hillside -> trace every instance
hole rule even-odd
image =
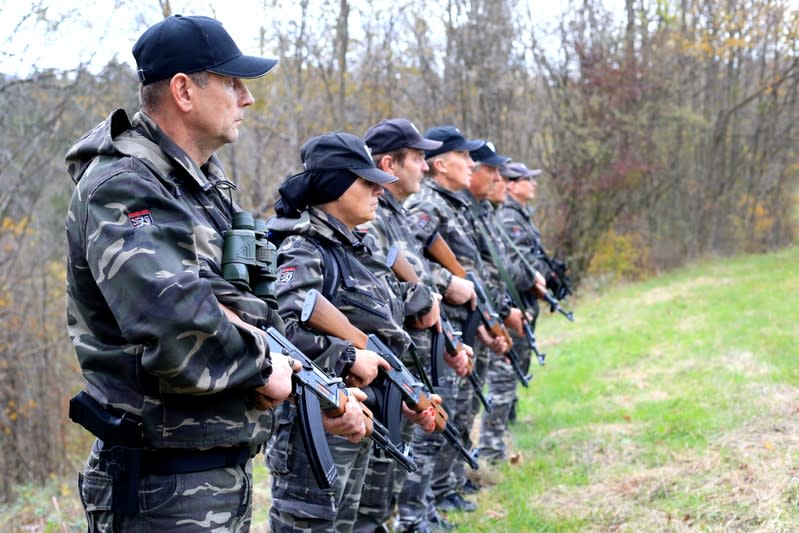
[[[770,532],[799,531],[799,246],[772,254],[708,260],[641,283],[617,287],[600,294],[583,295],[575,304],[576,323],[547,313],[539,320],[538,339],[549,355],[546,366],[533,368],[535,377],[529,389],[523,390],[519,413],[511,435],[514,462],[493,470],[481,469],[484,483],[494,483],[477,495],[478,513],[450,516],[462,532],[560,532],[725,531]],[[84,527],[73,479],[53,480],[48,488],[20,487],[20,500],[13,506],[0,507],[0,531],[82,531]],[[258,458],[253,532],[266,531],[268,496],[266,474]]]

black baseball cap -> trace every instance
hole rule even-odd
[[[425,139],[416,127],[410,120],[403,118],[384,119],[367,130],[364,140],[374,154],[383,154],[404,148],[423,150],[433,150],[439,148],[444,143],[435,140]]]
[[[511,161],[510,157],[497,154],[496,149],[493,143],[489,141],[481,141],[482,145],[476,149],[470,151],[471,158],[477,163],[494,167],[498,167]]]
[[[343,132],[330,132],[310,139],[303,144],[300,150],[300,154],[305,171],[318,170],[347,170],[373,183],[381,184],[394,183],[398,178],[377,168],[373,160],[369,149],[362,139],[355,135]]]
[[[208,17],[173,15],[150,27],[139,37],[132,50],[137,65],[139,81],[144,85],[169,78],[180,72],[188,74],[205,71],[229,77],[248,79],[261,77],[273,69],[278,63],[278,59],[244,56],[238,47],[219,21]]]
[[[425,157],[428,159],[447,152],[454,151],[465,151],[469,152],[478,148],[485,142],[483,141],[467,140],[462,133],[457,127],[451,125],[441,126],[428,129],[424,135],[425,138],[443,142],[439,148],[425,151]]]
[[[527,179],[535,177],[542,173],[542,169],[529,169],[524,163],[518,162],[511,162],[500,167],[500,174],[512,181],[520,179]]]

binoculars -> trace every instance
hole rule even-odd
[[[277,309],[277,301],[275,295],[276,265],[276,248],[266,237],[267,232],[266,221],[262,219],[255,219],[250,212],[243,211],[233,214],[232,229],[224,234],[222,265],[224,279],[237,286],[257,296],[269,304],[273,309]]]

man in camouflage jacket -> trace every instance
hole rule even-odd
[[[440,148],[426,152],[427,162],[430,169],[427,179],[423,181],[420,192],[407,199],[406,207],[416,219],[415,233],[422,235],[431,235],[438,232],[449,245],[459,262],[466,270],[482,275],[485,269],[476,235],[469,215],[470,203],[461,193],[469,184],[474,163],[469,155],[469,151],[483,146],[483,141],[468,141],[455,126],[442,126],[426,130],[424,137],[443,142]],[[431,487],[437,507],[446,510],[475,510],[475,505],[462,497],[454,478],[450,477],[455,463],[461,461],[453,449],[445,446],[439,454],[432,476]],[[469,434],[473,391],[467,379],[460,379],[457,385],[456,401],[450,411],[450,417],[469,449]],[[480,342],[474,347],[475,359],[486,358],[488,347],[503,352],[507,349],[502,340],[491,338],[482,326],[478,329]],[[443,305],[443,310],[454,324],[463,324],[469,314],[466,306]]]
[[[516,399],[517,383],[516,375],[510,362],[502,358],[494,358],[490,363],[487,376],[487,385],[493,401],[491,416],[484,416],[481,421],[480,442],[481,458],[493,463],[506,458],[506,448],[504,438],[510,413]],[[502,226],[503,205],[507,198],[506,191],[507,184],[505,176],[506,170],[513,162],[501,166],[499,172],[504,177],[494,183],[488,192],[488,199],[483,203],[485,218],[485,225],[493,241],[501,244],[504,251],[502,263],[506,269],[506,273],[518,294],[531,294],[531,300],[535,301],[535,284],[539,284],[539,290],[544,290],[545,284],[544,279],[534,270],[528,269],[507,239],[507,232]],[[515,349],[525,370],[529,365],[529,349],[526,339],[520,331],[511,329]]]
[[[67,216],[67,304],[68,328],[93,405],[116,420],[131,420],[134,428],[123,442],[115,430],[94,444],[85,470],[78,481],[90,531],[195,531],[217,529],[247,531],[251,512],[251,457],[268,437],[273,420],[264,397],[282,401],[289,393],[291,368],[283,355],[270,356],[265,337],[227,319],[220,303],[254,326],[280,325],[279,317],[263,301],[225,281],[221,275],[223,235],[231,226],[231,216],[238,208],[221,193],[230,186],[213,151],[238,136],[237,125],[253,98],[240,79],[265,75],[277,61],[243,56],[219,22],[209,18],[174,16],[150,28],[140,38],[133,51],[140,70],[142,109],[131,121],[123,110],[117,110],[69,149],[65,162],[76,185]],[[222,54],[230,60],[218,64],[208,60],[212,54]]]
[[[418,192],[421,180],[428,167],[424,158],[424,150],[439,148],[443,143],[423,138],[412,122],[402,118],[383,120],[368,130],[364,139],[372,152],[376,165],[386,172],[397,177],[397,181],[386,185],[383,195],[379,197],[379,205],[376,218],[360,227],[367,230],[367,241],[376,255],[385,259],[391,246],[398,246],[413,267],[420,280],[436,297],[434,307],[424,316],[406,307],[405,323],[427,376],[432,377],[431,358],[432,328],[438,327],[438,301],[440,297],[434,279],[447,290],[451,284],[465,283],[434,262],[431,266],[424,258],[420,241],[409,229],[417,226],[413,216],[401,204],[411,194]],[[436,457],[446,441],[440,434],[426,432],[417,427],[413,436],[413,457],[419,469],[411,473],[396,467],[391,459],[373,453],[359,508],[359,520],[355,530],[374,532],[376,525],[384,523],[391,516],[395,503],[400,503],[396,530],[405,532],[426,531],[428,511],[434,512],[434,508],[428,509],[425,499]],[[454,356],[445,355],[445,362],[450,366],[441,370],[435,390],[444,400],[445,406],[455,401],[455,384],[458,378],[451,368],[465,376],[471,347]],[[385,496],[392,486],[392,477],[394,490],[391,498]],[[405,425],[413,433],[414,425]],[[409,368],[415,368],[412,361],[408,361]],[[426,235],[421,240],[428,240],[430,236]]]

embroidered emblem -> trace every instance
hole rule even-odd
[[[432,220],[432,218],[426,213],[419,213],[417,217],[417,226],[422,229],[424,229]]]
[[[154,224],[151,214],[150,210],[146,209],[144,210],[138,211],[127,215],[130,223],[133,228],[137,228]]]
[[[278,273],[278,278],[277,283],[288,283],[293,280],[296,268],[294,267],[287,267],[283,269]]]

